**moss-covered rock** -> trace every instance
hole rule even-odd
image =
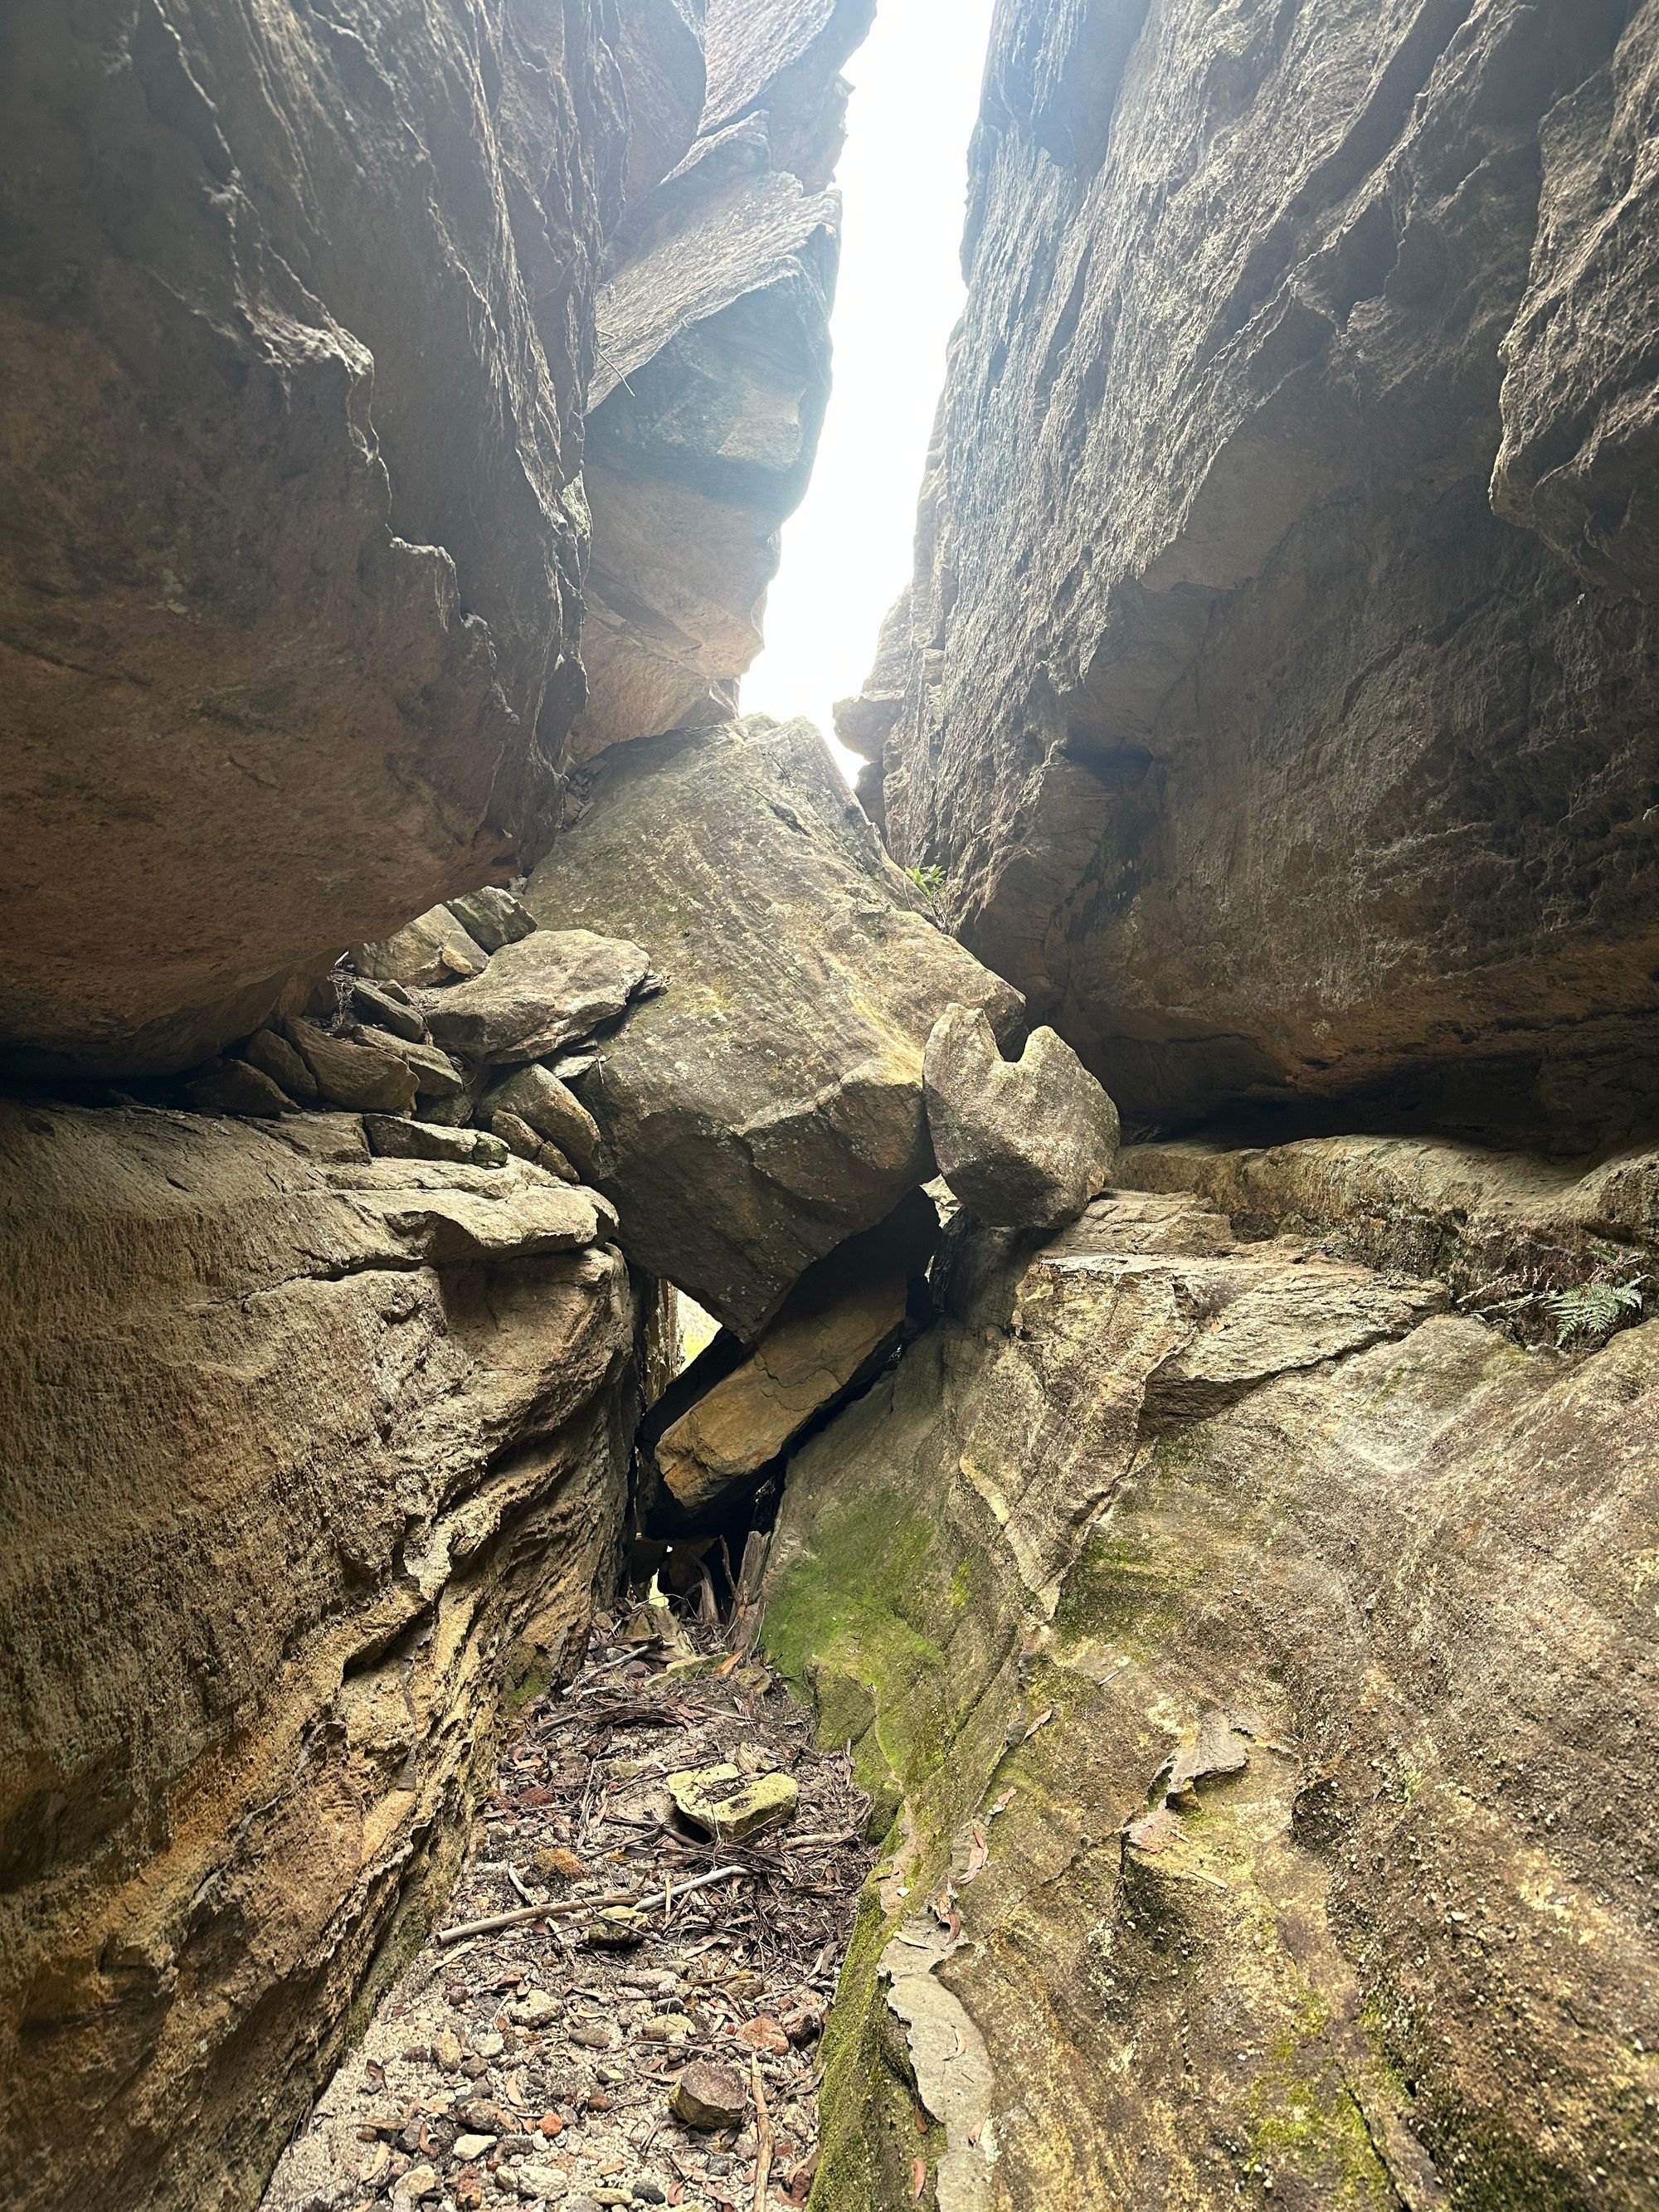
[[[1043,1249],[957,1229],[947,1317],[793,1464],[769,1568],[768,1649],[853,1754],[885,1837],[826,2041],[825,2138],[815,2209],[909,2205],[923,2158],[923,2200],[950,2212],[1048,2212],[1058,2206],[1387,2208],[1641,2205],[1651,2201],[1656,1962],[1642,1905],[1655,1849],[1649,1595],[1659,1329],[1635,1329],[1577,1366],[1446,1313],[1436,1292],[1272,1242],[1230,1246],[1226,1226],[1194,1201],[1122,1194]],[[983,2110],[963,2099],[984,2056]]]

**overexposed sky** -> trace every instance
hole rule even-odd
[[[741,684],[741,711],[811,716],[833,742],[833,702],[858,691],[873,659],[881,620],[910,575],[916,503],[951,329],[963,306],[959,252],[965,194],[967,147],[976,115],[993,0],[880,0],[874,29],[845,72],[854,86],[847,143],[836,181],[846,203],[841,268],[833,323],[834,386],[816,469],[805,501],[783,529],[781,567],[766,605],[765,648]],[[836,750],[850,776],[854,757]]]

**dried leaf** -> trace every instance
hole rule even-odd
[[[912,2178],[912,2201],[920,2201],[925,2188],[927,2177],[927,2165],[924,2159],[918,2157],[914,2162]]]
[[[1024,1740],[1028,1741],[1055,1717],[1055,1709],[1051,1705],[1036,1717],[1025,1731]]]

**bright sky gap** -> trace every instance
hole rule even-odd
[[[833,744],[833,703],[859,690],[873,657],[881,620],[910,575],[916,504],[944,371],[947,342],[964,300],[959,264],[968,148],[978,106],[993,0],[883,0],[872,35],[847,68],[853,86],[847,143],[836,181],[846,202],[841,270],[833,322],[834,386],[815,473],[805,503],[783,529],[781,568],[768,598],[764,650],[741,685],[742,710],[813,719]],[[854,757],[835,747],[845,771],[855,773]]]

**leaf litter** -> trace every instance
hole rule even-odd
[[[854,1780],[848,1753],[817,1749],[811,1717],[758,1661],[727,1650],[718,1626],[674,1620],[642,1641],[635,1620],[599,1615],[575,1680],[532,1705],[502,1750],[495,1785],[481,1808],[446,1920],[403,1974],[278,2166],[263,2212],[347,2212],[381,2205],[432,2212],[595,2212],[609,2206],[668,2204],[686,2212],[781,2212],[805,2203],[817,2162],[818,2041],[873,1850],[864,1838],[871,1802]],[[702,1835],[676,1813],[666,1778],[721,1765],[749,1777],[789,1776],[799,1790],[793,1818],[742,1841]],[[679,2075],[699,2060],[736,2074],[743,2124],[707,2133],[683,2124],[669,2106]]]

